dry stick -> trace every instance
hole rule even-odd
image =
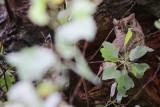
[[[80,78],[80,79],[74,91],[72,96],[71,96],[69,100],[69,104],[72,104],[74,99],[78,92],[81,85],[82,85],[84,78]]]
[[[10,20],[14,20],[15,19],[13,11],[12,11],[9,3],[8,0],[4,0],[5,2],[5,6]]]
[[[103,42],[100,46],[92,56],[93,57],[89,58],[89,61],[91,61],[97,54],[102,47]],[[125,17],[130,10],[134,7],[135,3],[135,1],[132,5],[125,13],[119,21]],[[114,30],[114,26],[110,31],[108,35],[107,36],[104,41],[106,41],[109,37],[113,31]]]
[[[160,69],[160,63],[155,73],[154,72],[154,76],[145,84],[143,86],[139,92],[130,100],[125,104],[123,105],[126,106],[134,100],[132,99],[135,99],[142,91],[151,81],[153,81],[157,74]]]

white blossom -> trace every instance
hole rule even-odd
[[[3,107],[26,107],[26,106],[20,103],[16,103],[12,104],[7,104]]]
[[[93,18],[90,16],[91,17],[87,17],[80,20],[72,20],[66,24],[60,26],[57,30],[56,34],[57,38],[58,38],[65,41],[69,43],[74,43],[78,42],[78,41],[83,39],[88,41],[92,41],[95,37],[96,31],[96,24]]]
[[[88,0],[73,0],[73,3],[72,1],[70,9],[71,13],[71,17],[73,18],[77,18],[75,19],[85,17],[87,16],[90,16],[95,12],[96,8],[95,4],[92,2]]]
[[[33,85],[31,84],[33,83],[27,82],[21,82],[23,81],[16,83],[9,91],[7,94],[9,101],[16,102],[23,104],[28,107],[43,107],[41,103],[42,103],[38,96],[37,95],[37,94]],[[19,106],[22,107],[24,106]]]
[[[18,76],[19,74],[20,79],[29,81],[41,79],[44,75],[48,69],[55,65],[57,60],[56,61],[56,57],[52,50],[45,48],[37,46],[33,46],[35,47],[27,48],[26,48],[20,51],[21,52],[16,52],[8,54],[6,57],[7,62],[13,66],[14,66],[17,68]]]
[[[44,103],[44,107],[57,107],[61,100],[61,97],[59,93],[58,92],[54,92],[56,93],[53,93],[49,96],[47,97]]]

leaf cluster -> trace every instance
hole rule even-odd
[[[154,50],[150,48],[145,46],[138,46],[130,51],[131,52],[125,52],[125,54],[124,55],[120,55],[120,53],[119,53],[114,45],[108,42],[104,42],[103,45],[103,49],[102,47],[100,51],[101,53],[103,58],[109,62],[110,62],[107,66],[103,72],[102,76],[102,80],[105,80],[114,79],[116,83],[112,84],[110,97],[113,97],[117,89],[117,96],[116,98],[117,102],[121,102],[122,98],[127,96],[126,93],[127,91],[135,86],[133,80],[127,75],[130,73],[136,77],[137,78],[141,78],[144,74],[147,69],[149,69],[149,65],[145,63],[135,63],[135,61],[143,56],[148,52],[152,52]],[[127,43],[128,43],[132,36],[132,31],[129,29],[125,39],[124,48],[126,48]]]

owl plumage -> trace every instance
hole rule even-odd
[[[128,31],[128,29],[131,29],[133,33],[133,35],[129,42],[128,43],[126,47],[126,51],[129,51],[139,45],[143,45],[145,44],[144,41],[144,35],[141,27],[137,20],[136,21],[135,15],[134,13],[129,16],[120,20],[113,19],[114,28],[116,29],[114,29],[116,36],[116,37],[112,44],[115,45],[115,46],[119,52],[124,52],[124,43],[126,35]]]

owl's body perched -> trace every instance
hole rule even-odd
[[[133,34],[132,38],[131,38],[126,47],[126,51],[129,51],[139,45],[143,45],[145,44],[144,41],[144,35],[141,27],[138,22],[135,18],[135,14],[131,14],[131,15],[127,17],[120,20],[118,20],[114,19],[113,22],[115,30],[114,29],[116,36],[116,37],[114,41],[113,40],[113,45],[115,45],[115,47],[116,47],[118,51],[123,53],[124,51],[124,43],[127,32],[129,28],[132,30]]]

